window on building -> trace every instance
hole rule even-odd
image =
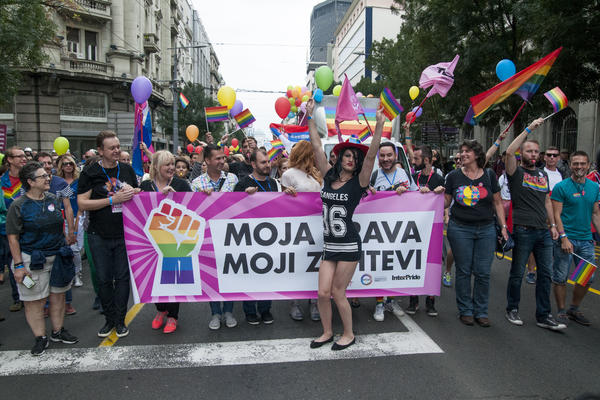
[[[85,42],[86,46],[85,57],[87,60],[98,61],[98,33],[96,32],[85,30]]]
[[[107,96],[103,93],[75,90],[64,89],[60,89],[60,116],[61,120],[72,121],[106,122],[107,118]]]
[[[67,38],[67,49],[69,53],[71,53],[78,54],[80,50],[80,30],[76,28],[68,27],[66,28]]]

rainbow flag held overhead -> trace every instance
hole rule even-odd
[[[477,122],[489,111],[495,106],[502,102],[515,92],[526,101],[530,100],[537,90],[558,56],[563,47],[560,47],[540,60],[488,90],[470,98],[474,113],[474,120]]]
[[[270,161],[273,161],[281,152],[282,154],[282,150],[278,148],[271,148],[267,153],[268,156]]]
[[[229,112],[228,111],[227,106],[218,106],[214,107],[205,107],[206,122],[215,122],[224,121],[228,120],[229,116]]]
[[[235,115],[234,118],[238,124],[240,128],[244,128],[256,121],[255,119],[249,110],[250,109],[246,109],[240,113]]]
[[[179,95],[179,100],[184,110],[189,104],[189,100],[185,97],[183,93],[180,92]]]
[[[567,107],[568,101],[566,96],[559,87],[555,87],[555,88],[543,94],[552,105],[555,113]]]
[[[272,148],[279,149],[280,149],[282,150],[286,148],[280,139],[277,139],[270,141]]]
[[[344,121],[339,124],[343,135],[348,136],[354,135],[358,136],[367,126],[364,121],[359,122],[355,121]],[[336,107],[329,107],[325,106],[326,121],[328,136],[334,136],[338,134],[335,126],[335,121]],[[364,110],[367,121],[368,120],[372,127],[374,127],[376,123],[376,108],[369,108],[365,107]],[[383,128],[382,137],[389,138],[391,137],[392,129],[392,121],[386,121]]]
[[[393,95],[390,90],[386,87],[382,92],[380,96],[381,105],[384,107],[383,112],[390,121],[391,121],[396,117],[402,112],[403,112],[403,108]]]
[[[596,266],[585,260],[581,260],[577,266],[571,277],[571,280],[578,284],[582,286],[586,286],[597,268]]]
[[[362,132],[358,134],[358,138],[360,139],[360,142],[364,142],[367,139],[372,136],[370,131],[367,126]]]

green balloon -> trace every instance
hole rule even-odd
[[[333,95],[335,96],[339,96],[341,92],[342,86],[340,85],[336,85],[333,89]]]
[[[330,87],[333,82],[333,71],[327,66],[321,66],[316,70],[315,75],[315,82],[318,87],[324,91],[326,91]]]

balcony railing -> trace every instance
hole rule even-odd
[[[108,67],[106,63],[99,62],[95,61],[78,59],[67,59],[66,61],[67,65],[66,65],[68,69],[75,71],[81,72],[108,73]]]
[[[156,34],[152,33],[148,33],[144,34],[144,50],[150,53],[152,53],[160,51],[159,47],[158,46],[158,40],[159,40]]]
[[[64,2],[65,8],[61,10],[65,13],[70,14],[75,13],[83,18],[90,17],[97,19],[99,19],[104,22],[111,20],[111,12],[110,8],[111,4],[111,0],[72,0],[67,2]]]

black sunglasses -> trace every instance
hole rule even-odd
[[[546,153],[545,155],[549,157],[559,157],[559,154],[557,153]]]

